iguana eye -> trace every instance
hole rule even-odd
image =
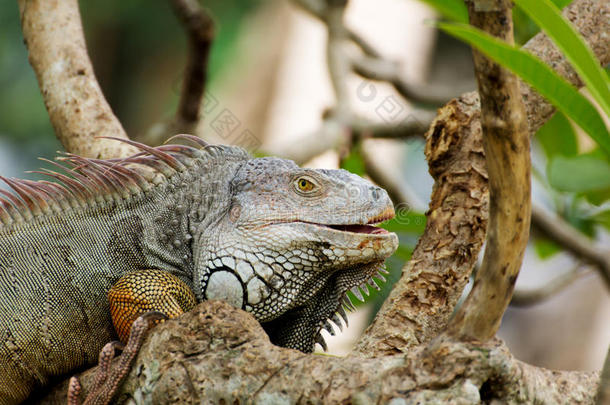
[[[312,181],[311,179],[304,177],[300,177],[296,179],[295,183],[295,187],[298,192],[302,194],[309,194],[313,192],[318,188],[317,184]]]

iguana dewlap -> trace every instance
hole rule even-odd
[[[347,291],[371,281],[384,262],[397,248],[397,236],[374,226],[395,215],[387,192],[344,170],[304,170],[292,162],[276,158],[252,158],[240,148],[199,144],[199,148],[171,144],[151,149],[139,144],[142,152],[129,158],[102,161],[67,155],[61,159],[70,170],[46,173],[60,181],[54,182],[3,179],[15,192],[0,191],[0,206],[0,404],[20,403],[35,389],[87,365],[94,364],[102,345],[117,338],[111,320],[111,311],[133,320],[120,299],[130,300],[139,287],[163,294],[167,282],[177,279],[191,290],[196,300],[222,299],[253,314],[263,325],[274,344],[310,352],[316,342],[324,344],[319,331],[342,310]],[[177,294],[164,301],[168,311],[192,303],[193,298]],[[119,279],[127,284],[118,289],[117,303],[111,310],[106,294]],[[148,273],[137,273],[145,269],[153,269]],[[160,282],[158,290],[150,286]]]

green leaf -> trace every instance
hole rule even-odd
[[[546,33],[555,43],[575,69],[586,85],[591,94],[600,105],[605,113],[610,117],[610,95],[609,82],[599,62],[590,48],[574,28],[562,15],[559,9],[549,0],[514,0],[515,4],[528,14]]]
[[[571,124],[562,112],[556,112],[553,117],[544,124],[536,133],[536,138],[541,144],[548,158],[551,158],[557,155],[568,156],[575,156],[578,152],[578,148],[577,137]]]
[[[557,8],[562,9],[571,3],[574,0],[552,0],[553,3]]]
[[[468,12],[466,6],[462,0],[420,0],[437,10],[440,14],[449,19],[464,23],[468,23]]]
[[[539,258],[543,260],[551,257],[562,250],[557,244],[550,240],[546,238],[537,238],[534,242],[534,247],[537,254]]]
[[[540,31],[540,29],[530,17],[523,11],[519,8],[515,7],[512,12],[513,17],[514,35],[515,43],[521,46],[524,44]]]
[[[525,51],[514,47],[489,35],[482,31],[470,26],[454,23],[439,23],[439,27],[446,32],[472,45],[489,57],[519,76],[553,104],[557,108],[578,125],[598,143],[610,157],[610,135],[602,118],[591,102],[582,95],[573,87],[548,66],[538,59]]]
[[[606,189],[610,187],[610,165],[608,162],[589,155],[582,155],[571,157],[557,156],[551,160],[548,169],[549,182],[551,186],[562,191],[577,192],[586,192]]]

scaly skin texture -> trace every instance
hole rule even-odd
[[[94,363],[103,344],[116,339],[106,294],[123,275],[143,269],[155,269],[172,274],[191,288],[197,300],[222,299],[255,315],[275,344],[311,352],[327,320],[340,310],[346,291],[370,280],[397,247],[397,236],[372,226],[393,216],[393,207],[385,191],[346,171],[301,169],[293,162],[275,158],[252,159],[242,149],[219,146],[192,147],[168,145],[152,149],[140,145],[144,152],[128,159],[109,161],[90,160],[70,155],[64,158],[75,178],[71,180],[51,173],[62,181],[63,187],[43,183],[4,179],[18,194],[4,197],[0,206],[0,404],[18,403],[26,398],[36,386],[44,386],[57,377]]]

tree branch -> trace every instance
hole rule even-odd
[[[20,16],[26,46],[29,52],[29,60],[37,77],[39,85],[48,113],[56,134],[66,151],[87,157],[98,158],[111,158],[129,155],[135,153],[136,149],[124,143],[95,137],[107,136],[127,138],[127,135],[105,99],[95,76],[86,48],[77,0],[18,0]]]
[[[535,227],[540,229],[546,236],[579,258],[596,266],[596,267],[610,289],[610,251],[594,245],[592,241],[570,225],[564,220],[558,216],[548,212],[541,206],[534,204],[532,207],[532,221]]]
[[[451,99],[465,89],[447,89],[447,86],[442,86],[430,84],[421,84],[408,82],[399,71],[400,65],[376,58],[363,58],[353,58],[353,69],[355,73],[367,79],[389,82],[399,94],[407,100],[418,103],[436,106],[447,103]]]
[[[249,314],[220,301],[205,301],[187,314],[156,326],[144,344],[128,378],[115,402],[119,404],[137,399],[136,403],[188,403],[205,401],[211,403],[375,403],[390,403],[393,398],[403,398],[405,403],[442,403],[450,401],[458,403],[479,403],[486,398],[499,398],[508,403],[540,403],[559,404],[592,403],[597,388],[598,372],[553,372],[524,364],[514,359],[506,347],[498,339],[479,346],[450,341],[440,342],[432,348],[418,347],[406,354],[371,359],[310,355],[272,345],[258,322]],[[44,400],[44,404],[64,404],[66,384],[61,384]],[[92,369],[79,376],[85,391],[94,375]]]
[[[516,76],[474,49],[473,56],[481,103],[481,119],[490,193],[490,206],[486,245],[482,266],[476,274],[473,289],[449,325],[447,332],[461,340],[485,341],[495,336],[503,315],[510,301],[516,280],[520,270],[529,235],[531,212],[531,169],[529,136],[524,105],[520,96],[519,82]],[[486,8],[479,12],[481,1],[475,0],[468,3],[470,23],[486,32],[511,44],[514,42],[511,6],[510,0],[485,1]],[[493,3],[493,9],[487,8]]]
[[[161,144],[170,137],[178,133],[187,133],[196,134],[202,117],[201,112],[202,102],[205,95],[205,88],[208,77],[208,63],[210,51],[215,34],[214,29],[214,22],[197,0],[170,0],[173,9],[187,35],[188,47],[187,63],[184,74],[178,107],[173,118],[156,123],[144,134],[141,141],[151,145],[157,145]]]
[[[293,160],[298,164],[302,164],[330,149],[335,149],[344,144],[349,140],[354,141],[370,138],[404,140],[415,138],[423,139],[423,135],[437,113],[430,110],[417,110],[411,112],[408,120],[404,120],[397,124],[389,124],[377,123],[355,117],[351,117],[347,122],[340,121],[338,117],[331,113],[316,131],[302,136],[296,141],[282,150],[282,157]]]
[[[397,124],[386,124],[374,123],[363,120],[354,120],[349,128],[354,140],[360,140],[373,138],[378,139],[385,139],[406,140],[416,138],[423,140],[423,136],[430,124],[436,116],[436,112],[431,110],[414,110],[409,116],[410,120],[405,120]]]
[[[341,122],[345,122],[351,118],[350,95],[346,81],[351,68],[349,59],[344,48],[348,35],[343,23],[345,8],[347,5],[347,0],[327,0],[324,19],[328,32],[328,37],[326,50],[327,54],[327,65],[331,84],[333,87],[336,98],[336,104],[331,113]]]
[[[358,34],[344,26],[342,21],[329,20],[329,11],[324,5],[324,0],[294,0],[300,7],[326,24],[330,30],[332,26],[339,27],[346,33],[346,37],[362,50],[369,58],[350,58],[350,63],[354,72],[368,79],[386,81],[393,85],[399,94],[409,101],[417,103],[436,105],[440,105],[449,101],[454,95],[460,92],[455,89],[449,89],[445,86],[424,85],[411,83],[402,77],[399,64],[389,62],[383,58],[380,52],[365,39]],[[378,68],[384,66],[383,70]]]
[[[354,349],[362,356],[377,356],[407,351],[417,345],[433,338],[445,327],[468,280],[485,236],[487,216],[487,175],[482,148],[479,101],[477,92],[471,92],[453,100],[440,110],[437,118],[432,124],[427,134],[426,154],[432,176],[435,180],[425,232],[419,240],[409,263],[403,268],[402,277],[395,286],[371,325]],[[610,30],[610,3],[591,0],[576,0],[565,9],[564,13],[591,46],[603,66],[610,62],[610,43],[605,36]],[[552,115],[553,107],[530,88],[522,84],[521,93],[525,103],[531,136]],[[563,73],[569,72],[569,64],[560,52],[547,48],[553,44],[543,33],[539,33],[523,47]],[[574,85],[583,86],[576,74],[568,74],[567,79]]]
[[[172,5],[188,36],[188,59],[178,108],[175,118],[175,125],[178,132],[192,133],[194,128],[200,120],[200,110],[207,80],[207,69],[210,51],[214,35],[214,27],[213,20],[200,5],[197,0],[171,0]]]
[[[563,274],[554,277],[545,283],[542,287],[538,288],[524,290],[518,289],[515,290],[510,302],[510,306],[521,307],[533,305],[547,299],[556,294],[580,278],[590,273],[590,271],[580,271],[581,266],[579,265]]]

